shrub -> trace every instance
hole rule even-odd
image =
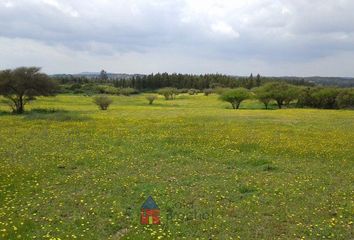
[[[105,85],[101,85],[97,87],[99,93],[104,94],[110,94],[114,95],[119,93],[117,88],[113,87],[114,86]]]
[[[198,94],[198,90],[196,89],[192,89],[194,88],[188,90],[188,92],[189,95],[194,95]]]
[[[354,108],[354,89],[345,89],[340,92],[336,98],[336,102],[338,107],[343,108]]]
[[[214,92],[213,89],[209,88],[210,89],[204,89],[203,91],[205,96],[209,96],[208,95],[213,93]]]
[[[149,102],[150,105],[152,105],[154,101],[158,98],[156,95],[149,95],[147,96],[146,97],[146,98]]]
[[[181,88],[183,89],[178,89],[177,92],[178,94],[187,93],[188,93],[189,89],[185,88]]]
[[[100,95],[95,97],[94,98],[94,103],[99,106],[100,109],[103,110],[107,110],[110,105],[113,101],[112,99],[105,95]]]
[[[84,93],[84,91],[80,89],[75,89],[73,92],[73,94],[80,94]]]
[[[82,87],[82,85],[78,83],[76,83],[72,85],[68,88],[71,90],[75,90],[83,88]]]
[[[126,96],[130,96],[132,94],[137,94],[138,92],[136,89],[132,88],[123,88],[119,89],[119,94]]]
[[[214,92],[220,95],[227,91],[231,90],[231,88],[228,88],[219,87],[215,88]]]
[[[237,89],[232,89],[224,92],[220,97],[221,100],[231,103],[233,109],[239,109],[241,102],[249,98],[250,96],[250,94],[248,90],[244,88],[235,88]]]
[[[175,95],[179,94],[178,93],[178,92],[176,88],[165,87],[167,88],[162,88],[158,90],[158,92],[159,94],[164,96],[166,100],[171,100],[175,98]]]

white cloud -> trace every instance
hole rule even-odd
[[[224,22],[220,21],[216,23],[214,23],[211,25],[211,29],[213,33],[219,34],[223,37],[232,38],[230,39],[235,39],[239,37],[241,35],[236,31],[228,24]]]
[[[114,66],[114,62],[120,62],[115,71],[126,71],[139,72],[157,70],[162,71],[166,70],[204,72],[222,71],[226,73],[247,73],[253,69],[276,75],[285,71],[293,74],[291,66],[300,74],[310,73],[309,68],[317,69],[317,75],[328,74],[329,69],[334,73],[349,72],[354,75],[352,52],[354,51],[354,1],[348,0],[301,0],[297,1],[289,0],[162,0],[35,0],[0,0],[0,36],[7,41],[0,41],[0,48],[9,54],[0,59],[0,66],[6,66],[10,63],[24,64],[24,59],[29,59],[25,63],[31,65],[30,59],[34,59],[34,64],[45,65],[48,71],[65,72],[69,69],[86,70],[85,64],[74,64],[70,59],[77,55],[77,61],[85,62],[89,66]],[[325,62],[340,62],[335,68],[321,68],[316,64],[321,62],[325,66]],[[26,58],[21,57],[21,49],[31,40],[32,51],[26,51]],[[56,60],[46,61],[49,57]],[[12,49],[12,54],[5,49]],[[154,63],[148,62],[149,57]]]
[[[72,17],[79,17],[79,13],[70,6],[65,4],[59,3],[58,1],[54,0],[40,0],[45,4],[55,8],[56,9],[62,12],[71,16]]]
[[[1,5],[2,3],[4,7],[7,8],[11,8],[15,6],[16,5],[12,2],[8,0],[1,0]]]

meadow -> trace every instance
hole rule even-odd
[[[175,100],[167,101],[161,97],[150,106],[142,94],[133,96],[113,96],[114,102],[107,111],[100,111],[92,102],[92,98],[78,95],[60,95],[48,98],[41,98],[27,106],[27,111],[34,110],[21,116],[9,114],[6,106],[0,104],[0,239],[353,239],[354,191],[354,111],[345,110],[291,109],[262,110],[263,104],[250,100],[242,104],[240,110],[231,110],[229,104],[218,100],[216,95],[204,96],[179,95]],[[155,199],[161,211],[161,225],[144,226],[139,223],[140,207],[149,195]],[[57,109],[57,111],[42,111],[37,109]]]

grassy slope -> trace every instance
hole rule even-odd
[[[0,115],[0,238],[46,239],[51,237],[87,239],[119,239],[123,236],[132,239],[181,238],[220,239],[277,239],[323,238],[344,239],[353,238],[353,215],[354,111],[297,109],[281,110],[227,110],[228,104],[217,101],[215,96],[201,96],[181,96],[175,101],[157,100],[155,105],[149,106],[143,96],[125,97],[115,97],[115,104],[106,112],[98,111],[90,98],[78,96],[61,96],[37,101],[28,107],[59,108],[81,115],[71,118],[62,118],[48,114],[25,116]],[[162,212],[162,225],[144,227],[139,224],[139,208],[149,194],[154,197]],[[255,108],[258,103],[248,102],[242,107]]]

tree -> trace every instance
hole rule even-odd
[[[343,108],[354,108],[354,88],[350,89],[346,89],[341,91],[338,95],[336,99],[336,100],[338,107]]]
[[[35,100],[35,97],[40,96],[47,96],[54,95],[57,88],[57,84],[53,81],[45,74],[40,72],[40,68],[36,67],[21,67],[13,70],[6,70],[0,71],[0,95],[3,95],[9,101],[7,102],[12,109],[14,113],[21,114],[24,112],[24,106],[32,100]]]
[[[248,89],[252,89],[254,85],[254,78],[252,72],[251,74],[247,80],[246,87]]]
[[[156,95],[149,95],[147,96],[146,97],[146,98],[149,102],[150,105],[152,105],[154,101],[158,98]]]
[[[300,91],[297,104],[300,107],[317,107],[315,101],[315,100],[312,95],[316,90],[316,88],[306,87],[302,87],[304,88],[300,88]]]
[[[105,70],[101,70],[100,75],[100,80],[104,81],[108,80],[108,76],[106,71]]]
[[[269,90],[268,92],[267,89],[264,87],[259,87],[254,90],[255,96],[256,100],[257,99],[264,104],[266,109],[268,109],[268,106],[271,100],[272,100],[272,96]]]
[[[327,87],[325,88],[321,88],[316,91],[311,95],[314,99],[317,107],[321,108],[330,109],[336,108],[336,99],[339,93],[339,91],[337,88]]]
[[[290,102],[289,97],[289,92],[291,87],[287,84],[283,82],[270,82],[263,85],[263,87],[264,91],[268,92],[270,94],[271,98],[275,100],[276,101],[279,108],[280,110],[286,101]]]
[[[100,95],[95,97],[94,96],[94,100],[93,98],[95,104],[98,105],[101,110],[107,110],[110,105],[112,104],[113,100],[107,96],[105,95]]]
[[[233,109],[239,109],[241,102],[249,98],[250,96],[250,94],[248,90],[244,88],[235,88],[237,89],[233,89],[223,92],[220,97],[221,100],[224,101],[231,103]]]
[[[299,87],[292,85],[288,85],[288,89],[286,91],[286,97],[284,101],[284,104],[288,107],[292,101],[293,101],[299,98],[299,97],[301,93],[301,89]]]
[[[256,79],[256,85],[257,87],[261,86],[261,78],[260,74],[257,74]]]

